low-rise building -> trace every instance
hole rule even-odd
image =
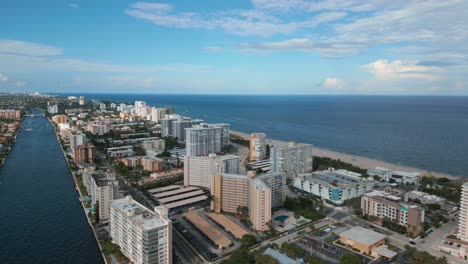
[[[382,181],[393,181],[397,183],[410,184],[417,184],[420,180],[422,175],[418,172],[412,172],[394,171],[386,168],[380,167],[376,167],[376,168],[368,170],[367,172],[369,176],[375,176],[379,177]]]
[[[107,150],[107,155],[110,157],[114,158],[118,158],[129,157],[134,155],[133,147],[131,146],[123,146],[119,147],[115,147],[109,148]]]
[[[154,172],[160,171],[162,170],[164,165],[164,161],[162,159],[158,158],[143,157],[141,160],[141,165],[143,166],[143,170]]]
[[[367,192],[373,189],[375,181],[371,178],[362,178],[360,174],[344,170],[334,170],[330,168],[329,170],[300,175],[296,177],[293,184],[295,188],[306,193],[308,193],[321,198],[330,204],[341,207],[346,200],[358,197]]]
[[[87,125],[87,130],[93,134],[94,135],[102,135],[107,133],[111,130],[111,126],[109,124],[101,123],[92,123]]]
[[[391,259],[397,255],[397,253],[390,250],[385,246],[386,235],[381,234],[371,230],[356,226],[340,234],[340,242],[345,245],[357,250],[362,253],[376,257],[382,256],[388,259]]]
[[[418,205],[401,202],[401,198],[382,191],[375,191],[364,194],[361,199],[361,207],[363,214],[378,217],[381,224],[384,219],[388,219],[401,225],[406,227],[408,232],[414,237],[418,236],[423,230],[422,224],[424,224],[425,208],[418,206]]]

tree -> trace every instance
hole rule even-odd
[[[362,260],[356,255],[350,254],[346,253],[348,254],[344,254],[340,259],[340,264],[362,264]]]
[[[241,242],[241,247],[244,248],[248,248],[252,246],[256,243],[256,237],[250,234],[247,234],[243,236]]]

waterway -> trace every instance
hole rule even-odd
[[[104,263],[98,247],[79,201],[79,196],[55,135],[53,128],[49,121],[43,117],[26,117],[23,123],[23,127],[11,152],[5,163],[4,167],[0,168],[0,263],[96,263]]]

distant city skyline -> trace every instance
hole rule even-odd
[[[0,22],[3,26],[0,30],[0,92],[21,91],[27,92],[140,93],[199,94],[353,94],[376,95],[468,95],[468,19],[465,14],[468,2],[461,0],[365,1],[305,0],[197,1],[180,0],[151,2],[126,1],[56,1],[5,1],[0,10]]]

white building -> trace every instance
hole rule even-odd
[[[135,101],[135,109],[142,107],[145,107],[146,106],[146,102],[142,101]]]
[[[47,109],[48,113],[53,114],[57,114],[59,112],[58,109],[58,104],[56,103],[51,103],[49,102],[47,103],[48,105]]]
[[[100,123],[92,123],[87,125],[87,130],[93,134],[94,135],[102,135],[107,133],[110,132],[111,128],[112,127],[108,124]]]
[[[376,167],[375,169],[371,169],[367,171],[368,175],[374,177],[372,176],[377,176],[381,178],[382,181],[394,181],[398,183],[402,183],[404,184],[408,183],[413,184],[417,184],[421,178],[421,174],[417,172],[412,172],[394,171],[386,168],[380,167]]]
[[[345,201],[352,198],[358,197],[373,189],[374,184],[374,180],[370,178],[361,178],[360,174],[351,172],[344,170],[326,170],[328,171],[317,172],[300,175],[294,179],[294,187],[304,192],[309,193],[321,198],[332,205],[342,206]]]
[[[154,149],[159,150],[165,150],[165,141],[162,139],[154,139],[150,140],[146,140],[142,142],[142,147],[146,150]]]
[[[196,125],[190,128],[185,128],[186,136],[186,156],[204,156],[213,153],[217,153],[221,151],[223,147],[229,143],[229,124],[207,124],[203,123],[205,124]]]
[[[264,133],[252,133],[250,136],[250,152],[249,159],[251,162],[254,161],[259,161],[265,159],[266,155],[267,135]]]
[[[211,154],[207,156],[185,156],[184,163],[184,186],[198,186],[208,188],[212,191],[212,187],[213,179],[214,175],[222,173],[235,174],[239,174],[240,165],[240,161],[239,156],[235,155],[227,155],[219,156],[215,154]]]
[[[141,264],[154,264],[159,263],[172,264],[172,224],[168,217],[168,209],[162,206],[155,207],[154,212],[149,210],[145,207],[134,200],[129,195],[126,198],[115,200],[111,204],[110,234],[113,243],[119,246],[122,252],[132,263]]]
[[[468,242],[468,183],[464,183],[462,186],[461,200],[460,205],[459,221],[458,228],[458,238],[464,241]]]
[[[73,149],[77,146],[79,145],[83,145],[87,144],[87,139],[85,134],[79,133],[77,134],[70,134],[69,137],[70,144],[70,148]]]
[[[89,195],[91,196],[92,201],[92,205],[98,205],[99,211],[94,213],[98,213],[100,221],[104,223],[108,221],[110,217],[110,203],[114,200],[118,193],[118,182],[114,179],[109,179],[103,172],[99,171],[92,172],[87,170],[83,171],[83,183],[85,186]]]
[[[287,145],[281,146],[273,146],[270,151],[270,156],[271,172],[286,172],[288,178],[294,177],[300,174],[312,172],[313,168],[313,149],[312,145],[304,144],[298,144],[290,141]]]
[[[100,103],[99,106],[100,110],[106,110],[106,104],[104,103]]]

